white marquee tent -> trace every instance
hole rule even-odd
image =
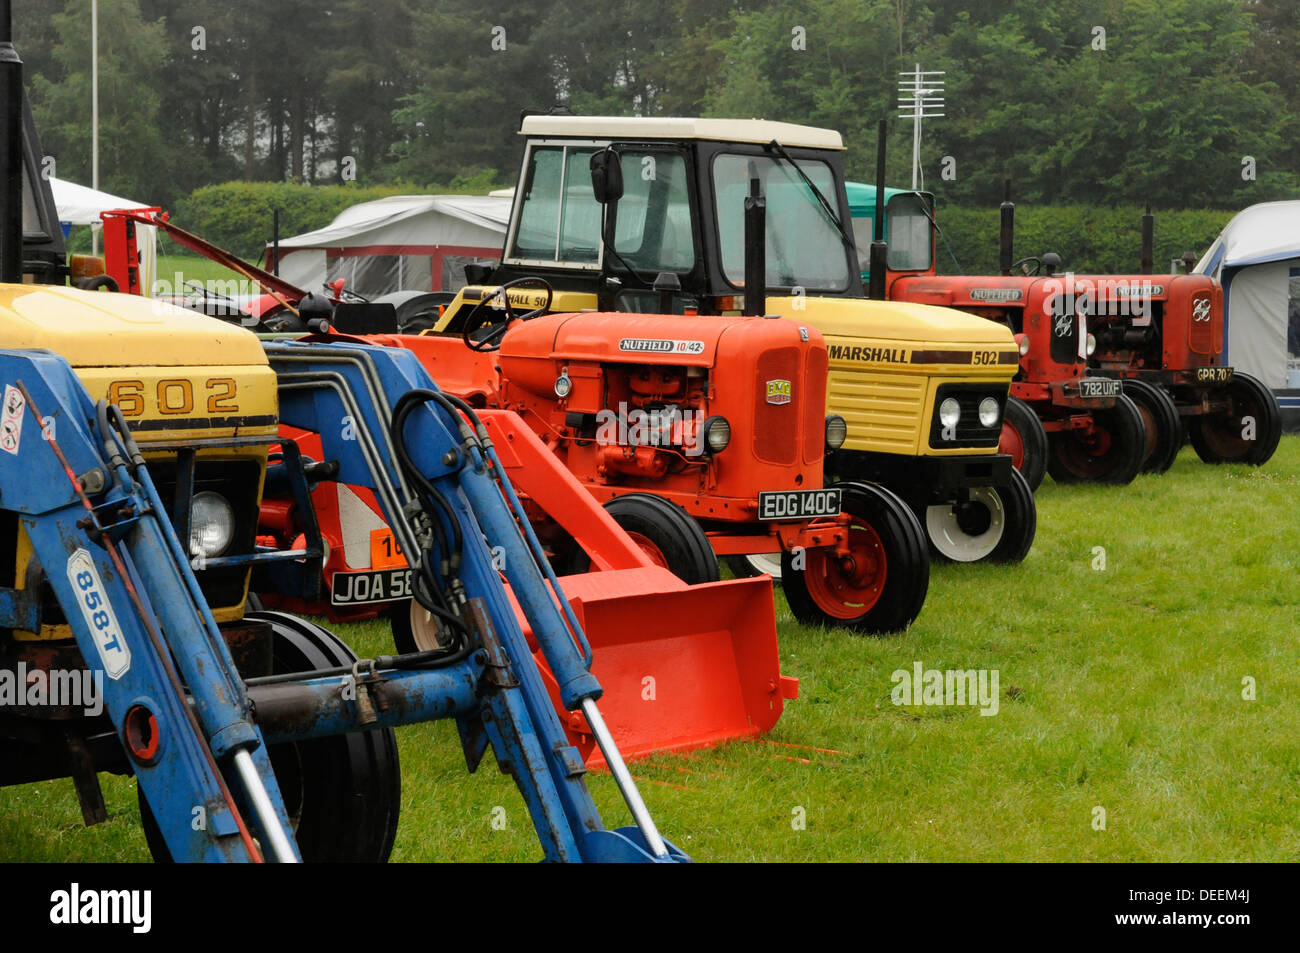
[[[1283,418],[1288,430],[1300,429],[1300,201],[1283,201],[1253,205],[1236,214],[1193,270],[1214,276],[1223,283],[1225,303],[1225,363],[1260,379],[1273,390],[1283,410]]]
[[[504,242],[511,203],[509,191],[485,196],[465,195],[394,196],[355,205],[339,214],[328,227],[279,241],[280,277],[306,290],[319,290],[325,282],[343,278],[348,288],[370,298],[400,290],[455,291],[465,283],[464,264],[498,261]],[[273,266],[273,248],[267,245],[267,267]]]

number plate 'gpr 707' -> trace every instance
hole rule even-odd
[[[840,490],[835,488],[825,488],[812,490],[760,492],[758,496],[759,513],[758,518],[765,521],[780,520],[791,520],[838,515],[841,508]]]
[[[1230,367],[1199,367],[1195,369],[1196,373],[1196,381],[1199,383],[1227,383],[1232,377],[1234,368]]]

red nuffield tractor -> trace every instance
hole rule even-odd
[[[783,551],[792,568],[782,581],[792,610],[800,621],[837,624],[873,633],[904,629],[920,610],[927,587],[929,566],[924,534],[908,507],[885,488],[851,482],[823,487],[823,456],[844,437],[843,421],[825,413],[827,351],[817,330],[794,321],[758,318],[593,313],[540,315],[504,330],[494,362],[471,354],[498,344],[438,335],[375,337],[376,342],[409,348],[449,388],[470,400],[513,409],[658,562],[689,579],[717,578],[715,554],[742,555]],[[701,528],[705,546],[696,546],[662,516],[672,509],[684,511]],[[551,540],[563,558],[566,541]]]
[[[1262,465],[1273,456],[1281,436],[1281,413],[1273,392],[1258,379],[1221,364],[1224,349],[1223,288],[1214,278],[1198,274],[1150,275],[1153,257],[1153,218],[1148,210],[1142,221],[1142,274],[1098,284],[1096,299],[1087,316],[1089,330],[1098,343],[1089,360],[1096,373],[1124,380],[1126,392],[1138,385],[1171,398],[1160,419],[1161,439],[1181,446],[1184,422],[1193,448],[1203,462]],[[1136,301],[1125,300],[1123,284],[1133,288],[1140,281],[1143,292]]]
[[[1001,276],[937,276],[934,272],[934,199],[930,194],[853,184],[849,191],[854,216],[882,222],[890,236],[883,287],[888,299],[954,307],[1011,327],[1021,347],[1020,368],[1013,381],[1003,422],[1002,451],[1010,454],[1030,485],[1036,488],[1047,471],[1059,482],[1092,481],[1127,484],[1143,469],[1167,470],[1178,448],[1171,438],[1146,422],[1156,411],[1173,412],[1165,396],[1139,381],[1125,385],[1089,370],[1087,361],[1097,342],[1086,325],[1087,295],[1095,280],[1056,273],[1059,260],[1054,254],[1012,262],[1013,205],[1002,203]]]
[[[1012,261],[1013,207],[1008,200],[1001,207],[1001,277],[934,277],[932,266],[923,277],[900,277],[893,260],[909,261],[910,250],[890,251],[887,296],[967,309],[1008,324],[1023,335],[1021,370],[1012,386],[1012,395],[1034,408],[1052,439],[1047,467],[1057,480],[1097,479],[1124,483],[1139,471],[1160,473],[1170,468],[1184,439],[1184,423],[1198,455],[1206,462],[1266,463],[1276,449],[1282,424],[1275,400],[1261,382],[1220,365],[1223,348],[1223,292],[1217,281],[1202,275],[1151,276],[1152,238],[1150,213],[1143,217],[1142,273],[1093,276],[1055,273],[1061,260],[1052,254]],[[889,190],[884,220],[904,235],[929,234],[932,223],[909,226],[911,217],[930,217],[934,200],[920,193]],[[1030,475],[1041,440],[1027,416],[1008,406],[1002,445]],[[1135,464],[1132,417],[1119,401],[1105,411],[1111,381],[1118,381],[1142,418]],[[875,189],[856,184],[855,217],[874,217]],[[1033,276],[1010,276],[1033,268]]]

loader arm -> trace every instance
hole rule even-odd
[[[272,349],[284,372],[287,420],[325,431],[344,405],[354,414],[356,440],[331,435],[326,442],[353,479],[377,488],[386,502],[418,472],[425,495],[435,486],[445,509],[422,517],[400,496],[389,516],[412,540],[457,531],[459,556],[434,574],[447,588],[459,638],[444,651],[359,661],[347,672],[327,669],[244,681],[237,671],[123,417],[104,400],[95,405],[64,359],[45,352],[0,351],[0,375],[6,381],[0,439],[0,500],[22,523],[90,670],[103,678],[106,708],[173,859],[184,860],[300,860],[266,745],[450,716],[456,719],[471,771],[490,745],[517,782],[547,860],[686,860],[658,832],[594,706],[602,688],[588,670],[579,626],[566,624],[558,583],[542,576],[516,520],[509,483],[493,467],[490,443],[474,437],[454,408],[419,398],[437,392],[412,358],[331,361],[326,348]],[[567,702],[590,721],[638,825],[617,831],[606,830],[584,782],[582,759],[568,743],[488,548],[505,550],[508,576]],[[41,607],[19,590],[0,591],[0,625],[39,627]],[[391,406],[411,439],[382,427]],[[194,826],[195,809],[202,809],[207,823]],[[408,457],[405,475],[393,448]],[[452,555],[423,547],[436,560]],[[295,363],[295,353],[316,355]]]

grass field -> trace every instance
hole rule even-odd
[[[200,282],[242,280],[242,275],[208,259],[188,254],[176,254],[172,255],[160,254],[157,260],[155,280],[166,282],[169,287],[182,292],[185,282],[195,281]],[[177,280],[178,273],[182,278]]]
[[[701,861],[941,860],[1235,861],[1300,859],[1300,684],[1296,584],[1300,560],[1300,437],[1285,437],[1275,458],[1263,469],[1207,467],[1186,448],[1171,471],[1124,488],[1043,486],[1038,493],[1039,535],[1029,558],[1020,566],[935,566],[925,610],[907,635],[873,639],[797,626],[778,597],[783,670],[800,678],[802,688],[765,744],[739,743],[689,755],[656,757],[633,767],[663,833]],[[490,767],[467,776],[450,722],[399,729],[404,771],[403,814],[394,860],[536,860],[540,851],[513,783]],[[86,831],[69,780],[0,790],[0,858],[30,860],[147,860],[131,780],[104,777],[111,821]],[[984,718],[976,707],[899,707],[891,703],[891,672],[924,668],[998,670],[998,714]],[[629,823],[608,775],[590,781],[608,825]],[[374,625],[339,629],[362,653],[387,650],[384,634]],[[505,808],[506,830],[490,826],[497,806]]]

